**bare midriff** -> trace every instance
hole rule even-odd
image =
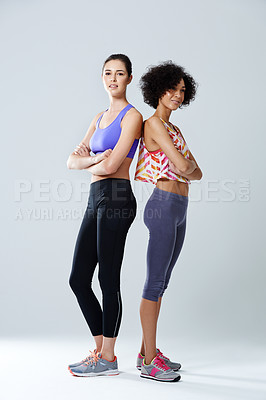
[[[179,194],[183,196],[188,196],[189,188],[187,183],[185,183],[178,181],[170,180],[166,178],[160,178],[157,182],[156,187],[162,190],[163,190],[174,193]]]
[[[91,183],[97,181],[102,180],[108,178],[113,178],[126,179],[130,180],[129,172],[129,168],[131,164],[132,160],[133,159],[128,157],[126,158],[125,158],[120,166],[116,172],[112,174],[108,175],[92,175],[91,182]]]

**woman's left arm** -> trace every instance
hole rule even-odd
[[[189,159],[194,161],[195,162],[197,167],[196,168],[191,174],[185,174],[178,170],[174,164],[169,160],[169,166],[172,171],[177,174],[189,180],[199,180],[201,179],[203,175],[202,172],[195,159],[191,152],[189,150]]]
[[[132,108],[132,111],[127,113],[124,117],[121,124],[121,134],[119,139],[113,150],[109,157],[102,161],[85,169],[86,170],[95,175],[107,175],[114,174],[119,168],[129,152],[132,146],[135,139],[141,137],[141,132],[143,120],[142,115],[136,110]]]

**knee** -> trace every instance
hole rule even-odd
[[[73,292],[76,293],[78,287],[76,279],[72,276],[74,275],[70,275],[69,281],[69,285]]]
[[[109,283],[105,281],[103,282],[101,281],[99,282],[103,297],[104,296],[108,296],[117,295],[117,293],[120,293],[120,285],[114,284]]]
[[[118,292],[120,292],[120,281],[119,277],[116,279],[112,279],[111,277],[107,276],[103,273],[99,273],[98,277],[101,290],[103,294],[104,295],[108,295],[115,294]]]
[[[71,274],[69,280],[69,285],[72,290],[74,293],[76,295],[83,291],[84,290],[86,291],[91,289],[91,284],[86,282],[84,279],[82,279],[74,274]]]
[[[155,301],[157,302],[162,295],[165,289],[164,288],[164,283],[163,281],[159,281],[153,282],[146,281],[144,288],[142,297],[148,300]]]
[[[167,285],[165,286],[164,287],[161,292],[159,297],[163,297],[164,294],[166,289],[167,289],[168,286]]]
[[[161,298],[164,294],[164,293],[168,287],[169,282],[169,278],[166,278],[165,282],[164,283],[163,288],[161,292],[161,296],[160,296]]]

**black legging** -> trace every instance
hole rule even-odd
[[[126,179],[112,178],[108,178],[91,183],[88,204],[78,235],[74,252],[73,263],[69,283],[76,296],[81,309],[93,336],[102,335],[106,337],[117,337],[121,321],[122,309],[120,290],[120,273],[127,233],[136,215],[136,200],[132,191],[130,181]],[[93,274],[98,261],[99,267],[99,281],[102,292],[102,309],[92,289],[91,285]]]

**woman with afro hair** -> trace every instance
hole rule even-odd
[[[141,372],[141,377],[164,381],[177,381],[181,378],[177,371],[181,368],[181,364],[171,361],[156,347],[156,329],[163,294],[169,283],[170,277],[181,250],[185,236],[189,186],[191,180],[199,180],[203,177],[201,170],[191,152],[179,128],[169,121],[172,111],[188,106],[195,97],[197,84],[192,77],[180,66],[168,60],[156,66],[149,67],[147,72],[141,77],[140,86],[146,103],[155,109],[154,114],[144,122],[143,136],[140,141],[139,156],[135,176],[135,180],[152,183],[156,185],[145,207],[144,214],[144,222],[149,231],[149,240],[147,252],[147,275],[140,307],[140,315],[143,333],[142,344],[137,359],[137,367]]]

